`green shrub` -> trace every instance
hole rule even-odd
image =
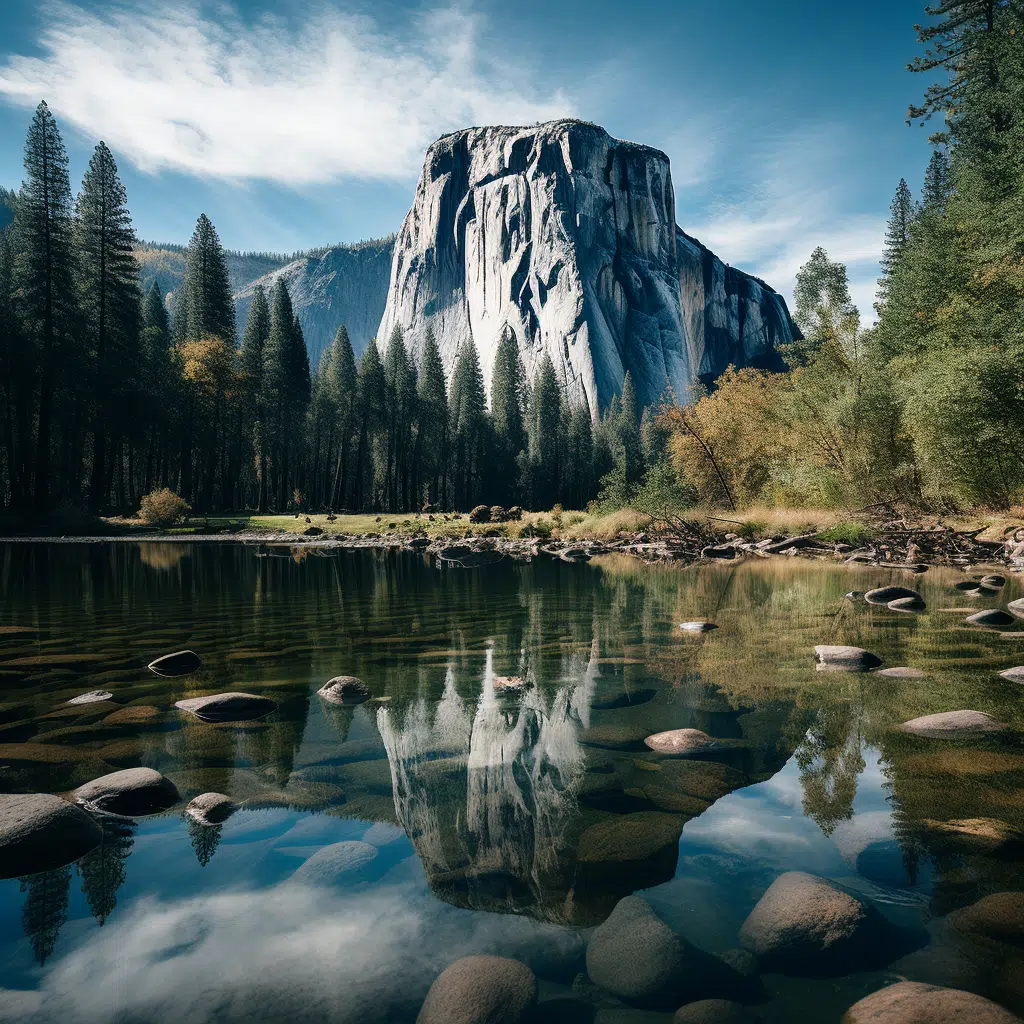
[[[165,487],[151,492],[141,499],[138,517],[150,525],[164,527],[170,526],[184,519],[190,511],[190,506],[177,494]]]
[[[864,544],[871,539],[872,533],[865,524],[854,522],[840,522],[819,533],[818,538],[833,543],[845,543],[857,546]]]

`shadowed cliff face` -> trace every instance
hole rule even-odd
[[[641,402],[655,402],[669,386],[682,399],[697,376],[716,375],[729,364],[778,366],[775,345],[791,339],[794,332],[782,298],[760,282],[727,266],[677,228],[669,160],[656,149],[615,140],[599,127],[575,121],[560,121],[529,128],[496,127],[468,129],[443,138],[429,148],[413,205],[396,240],[387,305],[377,336],[387,338],[396,324],[402,327],[409,347],[418,355],[432,326],[449,372],[463,340],[473,338],[488,382],[497,345],[506,330],[515,334],[527,373],[532,376],[547,351],[564,381],[570,401],[586,403],[595,415],[621,388],[626,371],[631,371]]]

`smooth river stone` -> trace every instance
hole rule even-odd
[[[202,664],[200,657],[194,652],[190,650],[186,650],[162,656],[156,659],[148,665],[149,670],[162,677],[174,677],[193,673],[199,670]]]
[[[369,688],[362,680],[351,676],[339,676],[331,679],[318,691],[318,695],[330,703],[341,705],[356,705],[367,701],[371,695]]]
[[[65,703],[69,705],[82,705],[100,702],[109,700],[113,697],[112,693],[102,690],[96,690],[82,694],[71,699]]]
[[[179,795],[174,783],[151,768],[139,767],[110,773],[79,787],[72,794],[77,803],[103,811],[131,817],[156,813],[167,809],[178,801]]]
[[[900,666],[883,669],[880,669],[872,674],[892,678],[920,679],[926,677],[927,673],[919,669],[905,666]]]
[[[814,648],[818,671],[837,671],[860,672],[868,671],[882,664],[882,660],[875,655],[859,647],[844,645],[819,645]]]
[[[862,999],[848,1009],[843,1016],[841,1024],[961,1024],[1021,1024],[1020,1019],[994,1002],[974,993],[917,982],[903,981],[888,986]]]
[[[0,878],[11,878],[57,868],[76,860],[97,846],[102,841],[102,831],[98,824],[80,808],[55,796],[44,794],[2,794],[0,798]]]
[[[693,1002],[679,1008],[673,1018],[672,1024],[755,1024],[760,1019],[742,1004],[731,1000],[719,999],[708,999]]]
[[[234,722],[254,720],[264,717],[278,708],[277,702],[267,697],[239,692],[229,692],[182,700],[177,702],[174,707],[192,714],[204,721],[213,722]]]
[[[926,610],[926,604],[923,599],[916,597],[904,597],[893,600],[887,603],[887,608],[894,611],[903,612],[916,612]]]
[[[1001,609],[987,609],[973,614],[967,617],[965,621],[970,624],[991,627],[1002,627],[1014,624],[1014,617]]]
[[[690,621],[681,623],[680,628],[685,631],[699,633],[708,632],[718,628],[717,624],[707,621]]]
[[[927,738],[952,738],[999,732],[1008,727],[985,713],[964,709],[955,711],[932,714],[919,717],[903,723],[900,727],[903,731]]]
[[[651,749],[659,753],[672,754],[688,754],[706,750],[714,746],[715,742],[712,738],[702,731],[691,728],[683,728],[654,734],[645,738],[644,743]]]
[[[1024,598],[1021,598],[1008,603],[1007,608],[1013,615],[1024,620]]]
[[[475,955],[457,960],[436,978],[431,986],[417,1019],[417,1024],[523,1024],[532,1019],[537,1000],[537,982],[532,970],[520,961],[502,957]]]
[[[1009,681],[1020,683],[1024,683],[1024,666],[1017,666],[1005,670],[999,673],[1000,677]]]
[[[237,804],[227,795],[214,792],[206,792],[192,799],[186,808],[186,814],[202,825],[217,825],[225,821],[237,808]]]
[[[886,605],[895,600],[910,598],[915,598],[923,602],[922,595],[914,589],[898,586],[886,586],[868,591],[865,595],[865,599],[869,604],[880,605]]]

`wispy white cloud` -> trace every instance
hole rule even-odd
[[[387,31],[370,18],[323,9],[296,32],[270,16],[248,25],[229,4],[217,6],[215,18],[190,2],[153,9],[143,3],[87,8],[58,0],[48,11],[38,57],[12,56],[0,69],[0,94],[11,102],[33,105],[44,97],[61,118],[105,141],[145,171],[176,170],[229,180],[263,179],[293,185],[327,182],[350,176],[366,179],[404,179],[417,174],[426,146],[442,133],[473,124],[528,123],[573,113],[573,103],[560,90],[543,95],[528,82],[528,70],[483,50],[478,17],[451,8],[414,15],[402,35]]]
[[[816,246],[824,247],[831,258],[847,264],[851,294],[866,324],[874,320],[873,304],[885,229],[885,217],[853,211],[849,199],[856,167],[851,139],[835,125],[801,126],[788,134],[736,139],[728,156],[735,173],[728,198],[712,201],[702,222],[687,228],[724,260],[756,274],[790,298],[798,270]]]

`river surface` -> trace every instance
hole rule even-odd
[[[414,1021],[432,980],[458,957],[487,952],[529,963],[539,981],[538,1021],[670,1022],[672,1006],[636,1009],[587,976],[585,945],[622,897],[640,892],[664,922],[706,953],[735,957],[742,923],[773,880],[787,870],[822,876],[871,901],[906,941],[892,959],[746,976],[741,997],[764,1022],[837,1022],[852,1002],[898,979],[929,981],[978,991],[1019,1013],[1024,1009],[1024,922],[1010,922],[997,939],[965,939],[955,913],[994,893],[1024,890],[1024,757],[1021,689],[997,672],[1024,663],[1024,637],[965,625],[966,614],[1022,596],[1020,577],[990,597],[972,598],[952,586],[964,575],[936,568],[921,577],[786,558],[673,570],[613,555],[574,565],[550,559],[442,571],[423,555],[232,544],[8,544],[0,547],[0,793],[63,792],[122,767],[151,766],[173,780],[183,800],[166,813],[104,824],[104,843],[76,864],[0,883],[0,1021]],[[910,737],[895,727],[919,715],[965,708],[986,712],[1013,727],[993,737],[954,742]],[[173,707],[185,697],[236,690],[272,697],[278,709],[259,721],[211,725]],[[922,669],[923,679],[816,672],[813,647],[822,643],[862,645],[891,665]],[[888,582],[920,588],[928,610],[906,615],[843,597]],[[667,758],[646,748],[646,735],[689,726],[718,741],[695,758]],[[227,794],[242,806],[221,826],[197,826],[182,815],[186,801],[208,790]],[[374,698],[356,707],[334,707],[316,694],[325,681],[342,673],[364,679]],[[151,659],[185,647],[204,659],[197,674],[165,680],[146,670]],[[720,628],[703,636],[684,633],[679,624],[709,618]],[[113,695],[99,704],[67,705],[68,699],[99,688]],[[509,675],[526,680],[523,689],[501,688]]]

